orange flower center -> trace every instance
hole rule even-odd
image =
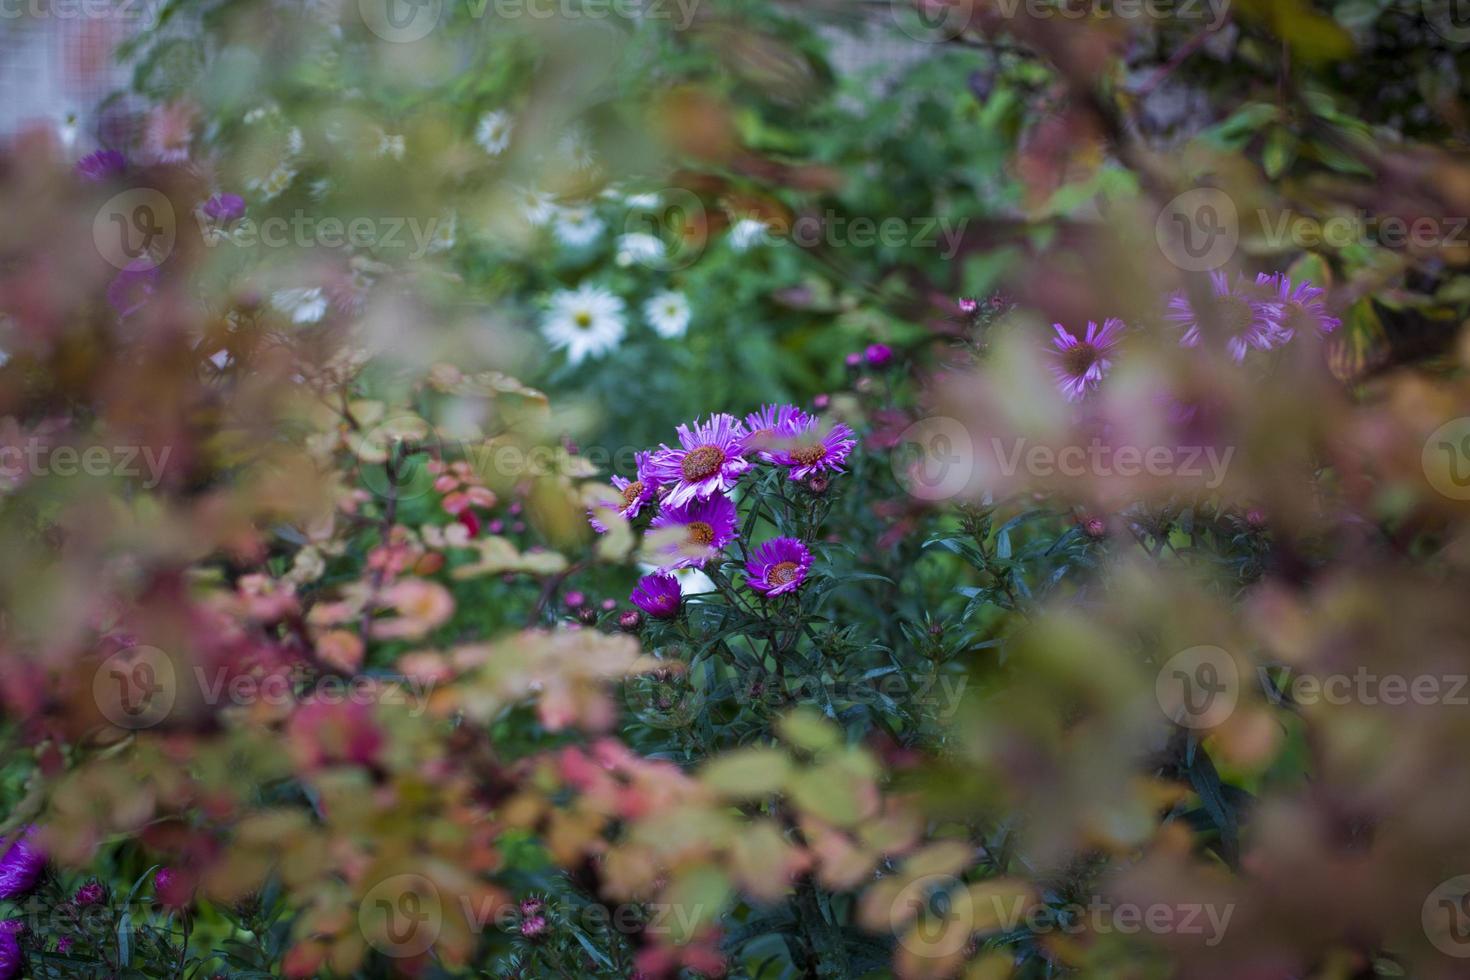
[[[767,575],[768,582],[774,585],[788,584],[797,578],[799,571],[799,566],[796,562],[786,561],[777,564],[770,569]]]
[[[703,546],[707,546],[711,544],[714,538],[714,530],[709,523],[701,521],[694,521],[687,525],[689,539],[691,543]]]
[[[799,465],[808,466],[818,463],[826,456],[827,452],[825,445],[817,444],[798,448],[792,451],[791,456]]]
[[[642,481],[633,481],[626,486],[622,491],[622,496],[626,505],[631,506],[642,494],[644,489],[644,485]]]
[[[693,481],[704,479],[717,473],[727,458],[724,451],[717,446],[705,445],[696,448],[688,452],[682,461],[681,468],[683,476],[686,480]]]

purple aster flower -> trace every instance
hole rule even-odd
[[[78,889],[73,898],[73,903],[79,907],[87,907],[101,902],[105,896],[105,892],[101,883],[94,879],[89,881]]]
[[[137,259],[119,272],[107,288],[107,300],[121,318],[126,318],[141,309],[156,291],[160,275],[158,267],[145,259]]]
[[[57,939],[57,952],[63,954],[68,953],[73,945],[73,941],[71,936],[63,935]]]
[[[665,505],[651,523],[649,532],[662,559],[659,565],[661,571],[680,567],[701,566],[736,537],[737,511],[732,501],[722,493],[707,498],[694,500],[682,506]],[[672,529],[683,530],[681,534]]]
[[[882,368],[888,365],[893,359],[893,351],[888,345],[879,343],[868,346],[864,352],[864,357],[869,366],[875,368]]]
[[[244,216],[246,209],[245,200],[237,194],[223,193],[212,196],[201,207],[203,214],[212,220],[221,224],[228,224]]]
[[[0,923],[0,980],[10,980],[20,974],[22,956],[18,937],[24,926],[20,920],[6,920]]]
[[[45,852],[34,842],[35,827],[31,826],[15,837],[0,838],[0,898],[13,898],[28,892],[36,884],[46,860]]]
[[[843,472],[842,465],[848,458],[856,444],[854,433],[847,425],[838,422],[823,433],[821,420],[809,417],[803,424],[789,426],[786,430],[779,432],[770,452],[761,454],[774,464],[790,467],[788,479],[798,481],[823,472]]]
[[[101,182],[124,173],[126,169],[126,160],[122,153],[115,150],[99,150],[85,156],[78,160],[75,166],[77,173],[84,179],[91,182]]]
[[[1222,333],[1226,347],[1234,360],[1242,361],[1249,349],[1269,350],[1288,340],[1281,324],[1282,304],[1267,299],[1238,279],[1233,288],[1225,272],[1211,272],[1211,288],[1206,307],[1196,310],[1188,295],[1178,292],[1170,300],[1166,318],[1182,326],[1185,331],[1180,341],[1182,346],[1193,347],[1198,345],[1203,334]]]
[[[1269,275],[1264,273],[1257,276],[1257,285],[1271,291],[1279,301],[1283,311],[1280,322],[1284,335],[1283,339],[1288,340],[1298,332],[1315,331],[1319,336],[1331,333],[1341,325],[1341,319],[1330,315],[1322,298],[1327,292],[1305,280],[1296,284],[1284,273]]]
[[[1080,339],[1060,324],[1053,324],[1058,337],[1053,339],[1050,368],[1058,384],[1069,400],[1080,400],[1089,388],[1095,389],[1111,367],[1111,358],[1126,328],[1121,319],[1107,318],[1100,329],[1096,322],[1089,322],[1084,336]]]
[[[746,566],[749,587],[767,598],[796,590],[803,583],[812,562],[812,556],[808,548],[798,539],[786,537],[769,540],[753,552]]]
[[[747,450],[757,452],[762,460],[770,463],[769,452],[776,447],[778,441],[798,431],[812,420],[812,416],[794,405],[786,404],[770,404],[746,416],[745,423],[748,433],[745,443]]]
[[[671,619],[678,615],[681,603],[681,588],[679,582],[673,575],[661,572],[643,576],[629,597],[632,602],[650,616],[657,619]]]
[[[643,479],[670,486],[664,502],[669,505],[682,506],[697,498],[707,498],[730,489],[752,465],[744,458],[746,427],[730,414],[714,414],[704,425],[678,426],[679,449],[672,449],[665,445],[651,455],[641,475]]]
[[[630,520],[637,516],[645,504],[654,499],[659,486],[655,480],[645,477],[646,467],[653,454],[646,452],[635,453],[635,478],[631,480],[620,476],[613,476],[611,482],[620,495],[621,499],[608,501],[608,506],[615,506],[619,514],[626,520]],[[607,533],[607,527],[596,517],[595,513],[589,513],[589,523],[598,534]]]

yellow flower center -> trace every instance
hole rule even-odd
[[[573,321],[576,326],[582,329],[588,329],[592,325],[593,319],[591,314],[585,311],[580,311],[573,315]]]
[[[802,446],[792,451],[791,456],[799,465],[808,466],[818,463],[826,456],[827,452],[825,445],[817,444],[816,445]]]
[[[622,491],[622,496],[626,505],[630,506],[643,494],[644,484],[640,481],[633,481],[626,486]]]
[[[718,472],[726,459],[724,451],[717,446],[707,445],[695,448],[686,454],[681,465],[682,474],[686,480],[693,481],[704,479]]]
[[[799,571],[799,566],[796,562],[786,561],[777,564],[770,569],[767,575],[768,582],[774,585],[788,584],[797,578]]]

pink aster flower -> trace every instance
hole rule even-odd
[[[645,476],[646,468],[653,454],[646,452],[635,453],[635,478],[631,480],[620,476],[613,476],[611,482],[621,496],[621,502],[616,511],[626,520],[631,520],[639,514],[643,506],[654,498],[658,487],[657,481]],[[595,513],[589,513],[589,523],[597,533],[602,534],[608,530],[602,521],[598,520]]]
[[[46,860],[46,854],[34,841],[35,827],[28,827],[17,836],[0,838],[0,898],[15,898],[29,891],[36,884]]]
[[[1089,322],[1084,336],[1080,339],[1060,324],[1053,324],[1058,337],[1053,339],[1050,367],[1057,382],[1068,399],[1074,401],[1080,400],[1089,388],[1095,389],[1111,367],[1111,358],[1117,347],[1126,328],[1120,319],[1107,318],[1100,329],[1096,322]]]
[[[1337,329],[1341,324],[1341,320],[1329,314],[1322,298],[1327,292],[1304,280],[1296,284],[1284,273],[1269,275],[1264,273],[1257,276],[1257,285],[1269,290],[1278,299],[1282,309],[1280,322],[1284,336],[1282,340],[1288,340],[1298,332],[1314,331],[1317,335],[1325,335]]]
[[[746,566],[749,587],[767,598],[794,591],[802,584],[812,563],[812,556],[808,548],[796,538],[784,537],[770,540],[753,552]]]
[[[651,523],[649,533],[661,558],[659,565],[661,571],[682,567],[701,566],[737,536],[737,511],[732,501],[722,493],[703,499],[696,498],[683,506],[665,505]]]
[[[741,422],[729,414],[714,414],[704,425],[679,426],[677,430],[680,448],[674,449],[664,445],[650,456],[641,477],[669,486],[665,504],[679,506],[729,490],[752,465],[745,459],[747,430]]]
[[[629,597],[631,601],[650,616],[657,619],[671,619],[678,615],[681,603],[681,587],[677,579],[673,575],[661,572],[643,576]]]
[[[788,479],[799,481],[823,472],[843,472],[842,465],[850,455],[856,444],[855,433],[844,423],[836,423],[823,433],[820,419],[810,418],[800,425],[794,424],[779,432],[771,451],[761,454],[774,464],[789,467]]]
[[[1242,362],[1249,349],[1270,350],[1290,339],[1282,325],[1282,304],[1263,297],[1259,291],[1238,280],[1233,286],[1224,272],[1211,272],[1211,288],[1206,306],[1197,310],[1187,293],[1176,293],[1170,300],[1166,318],[1185,329],[1179,344],[1186,347],[1196,347],[1204,335],[1220,335],[1233,359]]]

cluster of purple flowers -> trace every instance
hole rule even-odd
[[[0,838],[0,899],[15,899],[29,892],[36,884],[46,863],[46,854],[34,840],[35,827],[28,827],[14,837]],[[0,921],[0,980],[7,980],[20,972],[22,956],[18,936],[25,926],[18,920]]]
[[[851,429],[841,422],[825,427],[820,419],[792,405],[768,405],[741,420],[727,414],[715,414],[705,421],[677,427],[677,444],[635,456],[637,471],[633,478],[615,476],[612,483],[622,496],[611,503],[624,519],[633,520],[647,507],[656,510],[647,527],[651,550],[658,558],[658,571],[642,578],[629,599],[653,618],[674,618],[680,609],[680,582],[670,573],[675,569],[703,566],[738,536],[738,512],[730,493],[745,475],[761,464],[785,468],[787,480],[804,481],[810,487],[823,486],[829,474],[840,473],[857,442]],[[752,551],[746,566],[747,586],[766,598],[795,591],[804,581],[813,559],[808,547],[795,538],[775,538]],[[608,529],[593,514],[589,521],[600,534]]]
[[[1337,329],[1342,321],[1329,313],[1323,298],[1326,291],[1305,281],[1295,282],[1283,273],[1258,275],[1253,283],[1240,278],[1232,281],[1224,272],[1211,273],[1210,289],[1201,303],[1180,291],[1169,298],[1165,318],[1182,331],[1179,342],[1184,347],[1198,347],[1205,338],[1215,336],[1236,362],[1242,362],[1250,350],[1266,351],[1282,346],[1299,333],[1325,335]],[[1098,387],[1110,367],[1127,328],[1121,320],[1109,317],[1101,326],[1091,321],[1080,335],[1056,323],[1050,368],[1063,393],[1074,402]]]

